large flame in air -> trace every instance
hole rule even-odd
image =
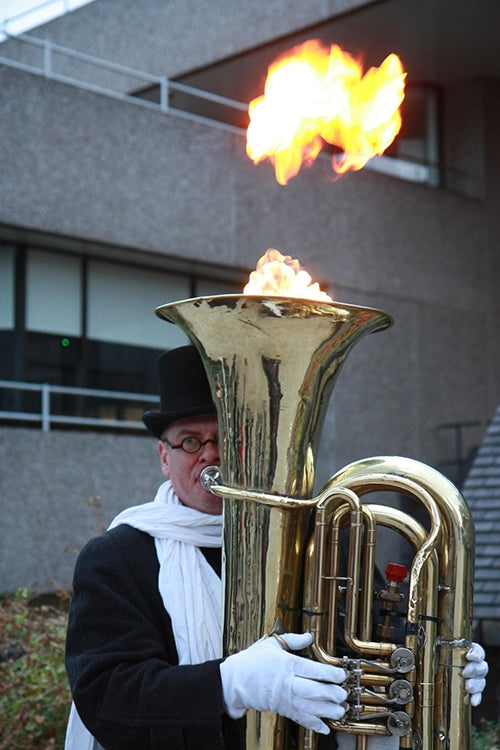
[[[277,182],[285,184],[297,174],[303,163],[312,164],[325,142],[339,148],[342,153],[333,157],[332,164],[337,173],[361,169],[373,156],[382,154],[395,138],[401,127],[400,106],[404,98],[404,82],[406,74],[397,55],[390,54],[378,68],[371,68],[363,75],[361,67],[352,56],[334,45],[326,49],[318,40],[309,40],[278,59],[270,66],[263,95],[250,102],[249,109],[250,122],[247,132],[247,154],[256,163],[268,157],[274,165]]]
[[[277,249],[268,249],[258,262],[255,271],[251,272],[248,283],[244,288],[244,295],[269,295],[318,300],[323,301],[332,301],[328,295],[321,290],[317,282],[313,282],[309,273],[302,268],[298,260],[294,260],[289,256],[283,256]]]

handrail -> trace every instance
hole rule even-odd
[[[27,43],[42,50],[41,64],[28,63],[0,55],[0,64],[70,85],[137,105],[219,128],[240,135],[244,133],[244,129],[224,122],[173,107],[169,105],[169,91],[177,91],[191,94],[196,97],[240,111],[247,111],[248,104],[169,80],[166,76],[159,76],[142,71],[54,43],[47,39],[43,39],[25,34],[10,35],[5,31],[10,40]],[[55,72],[53,64],[53,54],[59,54],[75,60],[93,65],[97,68],[133,78],[143,82],[159,86],[160,101],[156,102],[101,84]]]
[[[70,424],[80,426],[86,426],[103,427],[132,430],[144,430],[144,425],[140,421],[121,419],[114,419],[76,415],[65,415],[52,412],[52,403],[51,398],[53,394],[80,396],[88,398],[100,398],[113,399],[118,402],[130,401],[142,403],[158,403],[158,397],[150,394],[62,386],[45,383],[41,384],[15,381],[0,380],[0,388],[22,391],[40,392],[40,410],[36,412],[5,410],[0,410],[0,420],[28,422],[39,422],[43,432],[49,432],[53,424]]]

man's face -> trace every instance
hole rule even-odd
[[[168,442],[160,441],[158,447],[163,475],[171,480],[174,490],[183,504],[187,506],[209,514],[220,514],[222,510],[222,499],[203,488],[199,479],[202,470],[211,465],[219,465],[220,461],[218,445],[218,438],[217,421],[215,415],[207,414],[180,419],[171,423],[166,429],[162,436]],[[195,438],[205,444],[196,453],[189,453],[178,447],[186,438],[191,439]]]

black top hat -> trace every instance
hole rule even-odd
[[[170,350],[159,357],[157,361],[157,371],[159,383],[161,404],[159,412],[147,411],[142,416],[143,421],[147,428],[157,437],[161,439],[162,433],[171,422],[185,417],[215,412],[215,407],[213,402],[205,369],[197,349],[192,344]]]

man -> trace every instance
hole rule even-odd
[[[153,502],[124,511],[114,520],[105,535],[91,541],[82,551],[76,564],[67,636],[66,664],[74,701],[68,727],[66,750],[108,749],[135,750],[182,748],[189,750],[237,750],[240,744],[237,720],[250,708],[273,711],[324,734],[329,730],[320,717],[341,718],[344,713],[344,670],[310,661],[291,652],[310,645],[309,635],[286,634],[281,642],[272,637],[222,661],[220,652],[221,620],[220,550],[222,525],[220,500],[203,488],[198,479],[204,467],[219,463],[217,421],[203,365],[193,346],[168,351],[158,361],[162,411],[144,413],[144,423],[159,439],[160,468],[166,479]]]
[[[344,670],[305,659],[296,653],[310,644],[309,634],[286,634],[279,639],[268,637],[247,649],[222,660],[220,650],[221,618],[220,550],[222,523],[222,501],[203,488],[198,479],[204,467],[219,463],[217,422],[209,387],[199,355],[192,345],[167,352],[158,361],[161,398],[161,412],[146,412],[142,420],[157,438],[162,474],[166,477],[153,502],[126,510],[115,518],[106,534],[90,542],[81,552],[75,569],[74,590],[68,625],[66,663],[74,700],[68,728],[66,750],[185,748],[189,750],[237,750],[241,747],[238,720],[249,708],[281,714],[323,735],[329,731],[322,718],[340,719],[345,713]],[[470,691],[479,696],[484,685],[484,659],[480,653],[468,681]],[[393,747],[398,738],[372,738],[368,748]]]

